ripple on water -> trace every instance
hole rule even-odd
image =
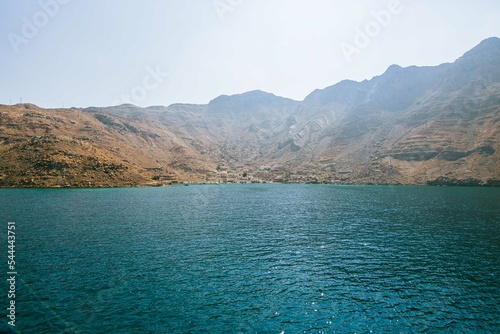
[[[198,186],[145,189],[120,189],[73,191],[24,191],[0,190],[3,200],[0,209],[16,219],[19,232],[19,270],[27,285],[19,291],[21,330],[27,333],[60,333],[71,330],[84,332],[203,333],[235,333],[430,332],[497,332],[500,328],[500,222],[499,193],[498,189],[402,187],[350,187],[287,185],[243,185],[211,187]]]

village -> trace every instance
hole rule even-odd
[[[306,171],[298,170],[294,170],[281,166],[269,166],[265,165],[257,167],[245,166],[240,166],[229,167],[223,163],[219,163],[216,168],[216,172],[211,172],[207,173],[205,181],[210,184],[231,183],[237,183],[241,184],[248,183],[297,183],[320,184],[344,183],[348,181],[348,176],[349,172],[334,173],[317,170],[310,170]]]

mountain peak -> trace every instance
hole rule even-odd
[[[387,69],[384,74],[395,73],[396,73],[403,69],[402,67],[396,64],[391,64],[393,65],[390,65]]]
[[[209,110],[213,112],[225,112],[245,114],[248,113],[254,114],[257,112],[268,110],[274,110],[279,113],[283,112],[283,110],[295,107],[298,102],[290,99],[277,96],[276,95],[259,90],[254,90],[239,94],[229,95],[222,95],[210,101],[208,105]]]
[[[274,96],[274,94],[270,93],[260,90],[253,90],[241,94],[239,95],[254,96],[264,95],[268,96],[270,95]]]
[[[476,46],[470,50],[466,52],[463,56],[458,59],[457,61],[471,60],[476,61],[483,58],[487,58],[496,57],[500,56],[500,38],[496,37],[491,37],[486,39],[481,42]]]
[[[491,37],[482,41],[477,45],[480,46],[494,46],[499,47],[500,45],[500,38],[498,37]]]
[[[266,103],[271,103],[280,101],[283,102],[298,102],[291,99],[282,97],[260,90],[252,90],[244,93],[229,95],[221,95],[215,98],[209,102],[209,106],[212,106],[229,103]]]
[[[221,101],[234,100],[238,100],[252,98],[272,97],[276,97],[274,94],[265,92],[261,90],[253,90],[247,92],[236,94],[228,95],[224,94],[217,97],[210,101],[209,104],[215,103]]]

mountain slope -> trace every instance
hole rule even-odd
[[[402,68],[392,65],[383,75],[360,83],[348,81],[311,93],[299,107],[297,113],[302,120],[290,132],[287,137],[296,153],[282,152],[288,161],[299,168],[307,161],[321,167],[320,161],[328,161],[327,169],[344,171],[343,175],[332,176],[357,182],[424,183],[438,178],[459,179],[478,179],[485,183],[489,179],[498,179],[500,174],[498,155],[498,125],[500,106],[499,94],[500,66],[500,39],[494,38],[486,40],[452,64],[420,68],[416,67]],[[313,122],[321,114],[326,121],[328,113],[339,115],[335,122]]]
[[[102,110],[52,109],[42,109],[30,104],[23,104],[14,106],[0,106],[0,155],[0,186],[76,186],[81,187],[154,185],[156,181],[195,178],[198,173],[205,174],[211,166],[197,151],[177,138],[167,128],[149,121],[120,117]]]
[[[141,108],[131,105],[77,109],[42,109],[32,105],[0,106],[0,186],[125,186],[162,184],[178,181],[248,181],[252,179],[286,182],[380,183],[401,184],[444,184],[499,185],[500,176],[500,38],[489,38],[453,62],[432,67],[400,67],[392,64],[383,74],[362,82],[345,80],[335,85],[314,91],[302,101],[295,101],[260,91],[217,97],[205,105],[179,104]]]

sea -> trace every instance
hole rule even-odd
[[[1,273],[3,278],[1,333],[275,333],[500,333],[500,189],[472,187],[358,186],[287,184],[242,184],[238,185],[198,185],[151,188],[71,189],[0,189],[1,247]],[[8,222],[15,224],[15,268],[8,268]],[[15,303],[15,327],[9,317],[12,299]],[[8,293],[12,287],[11,276],[15,278],[15,298]]]

